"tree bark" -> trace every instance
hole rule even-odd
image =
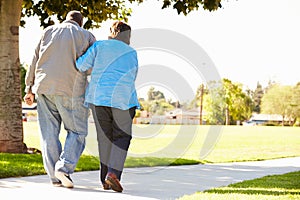
[[[0,103],[0,152],[21,153],[26,151],[26,146],[23,142],[22,106],[21,86],[20,75],[19,46],[19,28],[22,5],[22,0],[0,0]]]

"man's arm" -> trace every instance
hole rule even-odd
[[[35,52],[30,66],[29,67],[28,71],[26,72],[25,81],[25,86],[26,84],[25,91],[26,95],[24,96],[24,100],[26,104],[30,105],[34,102],[35,94],[32,93],[32,86],[34,85],[35,73],[36,68],[36,64],[39,58],[39,54],[40,46],[41,41],[40,41],[37,46],[35,50]]]

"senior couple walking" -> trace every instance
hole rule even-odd
[[[135,110],[139,108],[135,86],[135,81],[138,69],[137,52],[130,46],[131,26],[118,20],[111,25],[109,38],[105,40],[96,40],[93,34],[82,28],[83,20],[82,14],[77,11],[69,11],[65,21],[60,24],[47,27],[44,31],[35,51],[32,62],[27,72],[25,81],[26,85],[26,94],[24,98],[25,102],[30,105],[36,99],[37,105],[39,130],[41,134],[42,153],[44,166],[53,186],[75,187],[69,174],[72,174],[85,147],[85,140],[88,133],[88,113],[91,108],[96,128],[100,162],[100,179],[103,189],[108,190],[112,189],[117,192],[122,192],[123,188],[120,182],[125,160],[132,136],[132,121],[135,115]],[[60,130],[62,123],[67,133],[65,142],[63,146],[59,139]]]

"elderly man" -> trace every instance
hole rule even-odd
[[[87,135],[87,129],[88,109],[83,105],[84,101],[84,94],[87,81],[87,74],[78,72],[75,65],[76,59],[86,51],[96,40],[94,36],[89,32],[81,27],[83,22],[83,17],[81,13],[77,11],[70,11],[67,15],[66,20],[60,24],[51,26],[46,28],[35,51],[34,57],[26,75],[26,94],[24,98],[25,102],[30,105],[36,97],[37,101],[37,105],[39,129],[41,134],[41,138],[43,161],[45,169],[53,185],[58,186],[62,185],[69,188],[73,188],[73,182],[69,175],[73,173],[80,156],[85,148],[85,139]],[[62,122],[67,134],[63,150],[59,137]]]

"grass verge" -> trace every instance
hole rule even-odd
[[[37,175],[47,174],[46,173],[43,166],[42,157],[40,154],[16,154],[0,153],[0,178],[17,177]],[[199,161],[184,159],[160,158],[134,158],[128,157],[125,163],[125,167],[150,167],[157,166],[178,165],[182,165],[199,164]],[[75,171],[90,171],[99,169],[99,160],[97,157],[86,155],[82,155],[76,167]]]
[[[283,200],[300,199],[300,171],[295,171],[297,172],[292,172],[281,175],[271,175],[251,180],[247,180],[239,183],[231,184],[225,187],[216,188],[208,190],[202,192],[198,192],[192,195],[186,195],[179,199],[182,200],[201,199],[206,200],[223,200],[227,199],[234,200],[241,200],[239,199],[248,200]]]

